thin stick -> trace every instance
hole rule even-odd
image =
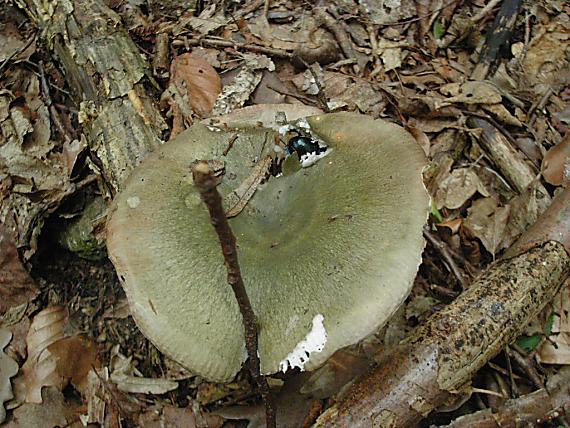
[[[195,186],[199,190],[201,198],[208,208],[212,224],[218,236],[228,273],[227,280],[233,291],[237,301],[242,315],[245,332],[245,339],[250,373],[258,388],[264,401],[266,412],[266,423],[268,428],[276,428],[275,410],[267,381],[260,373],[260,363],[258,355],[258,328],[255,315],[245,288],[238,261],[235,237],[229,225],[222,204],[222,199],[216,187],[220,180],[212,172],[207,161],[196,161],[191,166]]]

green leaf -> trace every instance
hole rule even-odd
[[[532,336],[519,336],[516,341],[516,344],[526,351],[526,352],[530,352],[536,348],[540,342],[541,338],[541,335],[534,335]]]
[[[431,205],[431,209],[430,213],[436,224],[443,222],[443,217],[437,208],[433,200],[432,199]]]
[[[545,328],[545,334],[546,336],[550,336],[552,334],[552,330],[555,318],[556,318],[557,314],[553,313],[551,313],[546,323]]]
[[[445,29],[441,22],[437,21],[435,21],[433,29],[433,33],[436,40],[441,39],[445,33]]]

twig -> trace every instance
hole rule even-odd
[[[250,373],[258,388],[265,404],[267,428],[276,428],[275,411],[267,380],[260,373],[260,363],[258,355],[258,328],[256,318],[246,291],[238,262],[236,243],[235,237],[229,225],[222,204],[222,199],[216,188],[219,180],[210,169],[207,161],[196,161],[191,166],[194,183],[200,193],[201,198],[208,208],[212,224],[218,236],[228,273],[227,280],[233,291],[237,301],[242,315],[245,332],[245,339]]]
[[[207,38],[193,39],[188,39],[184,38],[178,38],[172,42],[173,47],[205,46],[218,47],[228,47],[236,49],[236,50],[241,49],[257,53],[273,56],[280,58],[291,59],[294,54],[282,49],[272,48],[246,43],[239,43],[224,39]]]
[[[349,59],[354,58],[358,60],[357,55],[349,39],[347,34],[337,21],[331,16],[329,14],[326,8],[318,7],[313,10],[315,19],[322,25],[332,32],[335,38],[339,44],[346,58]],[[362,68],[361,64],[354,64],[354,72],[358,74]]]
[[[42,60],[40,61],[39,66],[41,86],[44,98],[45,103],[49,109],[50,115],[58,131],[63,138],[69,143],[72,139],[68,134],[61,121],[59,114],[57,110],[53,104],[50,94],[49,87],[46,77],[44,68]]]
[[[507,348],[507,353],[510,357],[514,359],[519,366],[527,375],[536,388],[544,388],[544,383],[536,369],[533,363],[532,358],[525,357],[525,353],[516,343]]]
[[[36,35],[34,33],[22,47],[16,50],[5,59],[0,66],[0,74],[2,73],[4,69],[11,60],[18,55],[26,50],[35,40],[36,39]]]
[[[424,235],[430,243],[441,255],[446,263],[447,267],[456,278],[458,280],[462,290],[466,290],[468,283],[467,285],[464,279],[464,276],[456,264],[452,257],[448,251],[447,245],[441,241],[432,234],[428,230],[424,229]]]
[[[502,0],[491,0],[488,4],[483,7],[471,20],[475,23],[479,21],[484,18],[487,14],[499,4]]]

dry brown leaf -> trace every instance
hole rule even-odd
[[[201,117],[207,116],[214,106],[217,98],[222,89],[220,77],[216,71],[206,60],[199,56],[190,53],[186,53],[177,57],[172,61],[170,73],[171,78],[170,83],[176,86],[179,92],[183,97],[187,97],[189,103],[193,110]]]
[[[428,137],[423,130],[412,126],[406,126],[406,130],[412,135],[418,144],[423,150],[426,156],[429,156],[430,150],[430,141]]]
[[[535,181],[522,193],[512,198],[509,202],[510,209],[508,222],[504,233],[504,237],[499,249],[509,248],[518,238],[519,236],[538,220],[540,213],[539,204],[537,200],[537,188],[541,185],[539,181]]]
[[[11,339],[12,335],[7,329],[0,329],[0,423],[4,422],[6,415],[5,409],[3,403],[13,398],[13,394],[10,379],[17,374],[19,367],[17,362],[3,352],[4,348],[7,346]]]
[[[265,158],[260,160],[252,169],[250,176],[245,179],[238,187],[229,194],[225,204],[230,204],[230,208],[226,211],[226,217],[230,218],[236,216],[244,209],[248,202],[254,194],[257,188],[266,177],[272,164],[272,160],[270,156],[266,156]]]
[[[22,367],[22,371],[24,376],[26,387],[26,397],[25,401],[29,403],[42,403],[42,398],[41,391],[43,386],[54,386],[61,390],[65,383],[63,378],[57,371],[57,358],[49,352],[47,348],[51,345],[64,337],[64,328],[68,319],[68,314],[67,309],[59,306],[53,306],[45,309],[36,315],[32,321],[27,337],[28,351],[28,358]]]
[[[548,150],[544,157],[542,174],[546,181],[551,184],[557,186],[568,184],[570,181],[570,134],[569,132],[562,141]]]
[[[0,313],[5,313],[10,308],[29,302],[40,292],[35,283],[19,259],[17,248],[6,227],[0,222],[0,297]]]
[[[89,372],[93,367],[97,368],[99,365],[97,358],[97,349],[96,344],[86,336],[78,335],[77,336],[67,337],[59,340],[47,347],[47,351],[55,357],[56,361],[56,367],[57,373],[67,382],[69,379],[79,392],[84,392],[87,385],[87,376]]]
[[[521,54],[522,66],[526,76],[532,83],[544,83],[553,86],[560,83],[567,82],[570,77],[568,70],[568,55],[570,51],[570,23],[567,14],[561,13],[559,16],[546,26],[542,25],[535,30],[535,34],[528,47],[523,57],[521,48]]]
[[[22,428],[39,427],[44,428],[67,427],[75,418],[75,413],[77,409],[69,403],[65,402],[63,394],[55,388],[49,387],[43,390],[42,395],[43,399],[40,397],[40,404],[30,403],[26,403],[14,410],[12,420],[3,427],[7,428]]]
[[[487,82],[481,81],[469,81],[459,85],[454,83],[446,86],[448,91],[451,93],[458,91],[457,95],[445,99],[443,103],[485,104],[496,104],[502,102],[502,97],[500,91],[493,85]]]
[[[7,91],[0,91],[0,171],[0,192],[7,194],[0,201],[0,221],[16,232],[15,240],[18,248],[27,247],[23,255],[27,259],[34,253],[43,222],[43,218],[57,207],[65,196],[72,194],[76,187],[70,181],[61,153],[54,149],[54,143],[50,138],[50,123],[49,112],[40,95],[38,78],[31,72],[24,72],[19,75],[19,84],[24,91],[25,108],[17,103],[14,95]]]
[[[348,350],[340,350],[335,353],[324,365],[312,373],[308,380],[304,383],[300,390],[301,393],[319,399],[329,398],[340,391],[342,387],[364,372],[370,366],[371,361],[364,356],[349,352]]]
[[[486,249],[494,256],[500,245],[503,239],[511,206],[500,207],[494,198],[483,198],[475,201],[468,210],[468,216],[463,225],[472,235],[480,239]]]
[[[439,184],[435,197],[435,202],[438,209],[445,207],[452,209],[458,209],[477,192],[484,196],[488,197],[489,193],[476,173],[470,168],[457,168],[448,175],[443,178]]]
[[[220,428],[224,423],[224,419],[220,416],[202,413],[197,418],[191,408],[178,408],[170,405],[166,405],[161,412],[151,408],[141,415],[138,422],[140,427],[149,428],[194,428],[198,427],[203,428]],[[200,423],[196,423],[199,417]]]
[[[260,82],[262,77],[262,70],[266,69],[270,71],[275,71],[275,66],[271,59],[262,55],[248,54],[244,56],[244,64],[232,83],[225,85],[217,100],[212,112],[212,116],[219,116],[224,115],[244,105]]]

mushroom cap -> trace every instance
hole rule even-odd
[[[411,135],[397,125],[354,113],[333,113],[306,118],[313,134],[330,147],[330,153],[312,166],[282,177],[272,177],[259,187],[242,212],[230,220],[238,245],[238,256],[246,288],[259,324],[259,352],[262,373],[270,374],[293,364],[290,357],[293,349],[314,351],[300,357],[308,370],[318,367],[338,349],[357,342],[383,325],[408,295],[419,264],[424,244],[421,230],[427,218],[429,199],[422,181],[424,154]],[[214,381],[230,381],[240,369],[246,357],[242,318],[232,291],[227,282],[223,256],[206,208],[192,182],[190,164],[197,159],[216,159],[225,161],[226,176],[218,188],[224,198],[249,177],[256,159],[262,159],[273,148],[274,130],[251,128],[239,132],[214,130],[198,123],[149,155],[130,177],[125,188],[114,200],[108,225],[107,248],[128,297],[132,314],[140,329],[161,351],[196,373]],[[318,331],[317,320],[326,331],[326,341],[312,349],[307,343]],[[222,155],[235,135],[239,135],[227,155]]]

